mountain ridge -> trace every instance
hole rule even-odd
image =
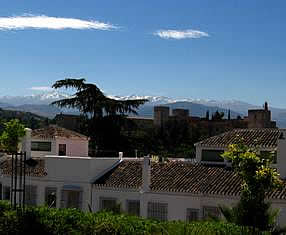
[[[139,107],[138,114],[144,116],[149,116],[153,115],[153,106],[160,105],[168,105],[171,109],[176,108],[188,108],[190,111],[190,115],[203,117],[207,109],[211,113],[217,110],[225,113],[230,109],[234,119],[237,115],[246,116],[249,109],[262,109],[262,107],[245,102],[233,99],[234,100],[221,100],[207,99],[185,98],[176,98],[164,96],[155,96],[147,95],[143,96],[134,94],[127,96],[111,95],[107,95],[108,97],[119,100],[138,99],[147,99],[150,101]],[[67,109],[60,109],[49,104],[57,100],[71,97],[71,95],[56,91],[48,92],[23,96],[0,96],[0,107],[12,110],[20,109],[22,111],[27,111],[46,116],[51,118],[60,112],[69,113],[74,113],[74,110],[69,112]],[[272,112],[272,116],[273,120],[277,121],[278,125],[282,127],[286,127],[286,109],[284,109],[273,107],[268,107]]]

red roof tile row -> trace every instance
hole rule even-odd
[[[228,145],[238,143],[242,141],[245,144],[250,147],[258,146],[268,148],[273,148],[277,147],[278,140],[280,137],[282,133],[279,129],[269,128],[257,128],[255,129],[235,129],[216,136],[214,136],[197,143],[198,144],[202,146],[209,147],[228,147]]]
[[[221,167],[208,166],[200,164],[193,164],[188,162],[184,162],[176,161],[178,162],[158,163],[152,163],[151,168],[151,182],[150,189],[153,191],[180,192],[198,194],[229,196],[239,196],[240,194],[242,180],[232,170]],[[142,161],[130,161],[126,160],[97,180],[94,184],[99,187],[127,188],[132,189],[139,189],[142,184]],[[286,199],[286,183],[282,190],[276,190],[268,194],[270,198],[281,199]]]
[[[82,139],[86,140],[89,138],[86,136],[71,130],[53,125],[48,127],[33,130],[31,135],[33,139],[34,138],[47,139],[52,139],[56,137],[60,137],[74,139]]]

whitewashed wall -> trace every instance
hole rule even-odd
[[[50,152],[46,151],[31,151],[31,156],[34,157],[43,157],[47,155],[57,155],[57,151],[56,140],[54,139],[44,139],[32,138],[31,141],[36,142],[51,142],[51,150]]]
[[[200,195],[196,195],[188,193],[180,193],[158,192],[148,192],[142,193],[139,191],[123,189],[116,189],[101,187],[103,188],[93,187],[93,198],[92,196],[93,204],[93,211],[100,211],[100,197],[111,198],[116,198],[117,202],[121,204],[123,210],[127,211],[126,205],[128,200],[140,200],[140,215],[143,217],[147,217],[147,206],[148,202],[153,202],[168,203],[168,220],[180,220],[185,221],[187,208],[199,209],[199,218],[203,218],[203,207],[218,207],[219,205],[234,206],[238,202],[239,198],[237,197],[212,196]],[[280,211],[277,222],[282,226],[286,226],[286,200],[272,200],[272,209],[279,209]]]
[[[79,157],[55,156],[45,156],[45,167],[48,173],[47,178],[54,181],[57,180],[67,181],[86,182],[91,182],[96,176],[100,174],[104,171],[111,168],[115,164],[119,162],[119,158],[101,158]]]
[[[44,151],[31,151],[31,156],[34,157],[43,157],[47,155],[52,155],[57,156],[59,151],[59,144],[66,144],[66,156],[89,157],[88,156],[88,140],[80,140],[61,138],[44,139],[38,138],[32,138],[31,141],[42,142],[51,142],[51,150],[50,152]]]
[[[56,138],[56,150],[55,155],[58,155],[59,149],[59,144],[66,144],[66,156],[70,156],[87,157],[88,155],[88,140],[79,140],[63,138]]]
[[[87,157],[68,157],[50,156],[46,156],[44,159],[47,176],[41,177],[34,177],[26,176],[26,185],[37,185],[37,204],[42,206],[45,202],[45,187],[57,187],[57,207],[60,207],[61,194],[61,190],[65,187],[76,187],[81,188],[83,193],[82,204],[82,210],[88,210],[88,204],[92,204],[92,192],[91,194],[92,181],[106,171],[111,169],[114,165],[120,161],[118,158],[105,158],[99,159]],[[11,186],[11,177],[0,174],[0,183],[2,183],[2,186]]]

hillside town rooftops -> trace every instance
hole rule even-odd
[[[226,148],[231,144],[236,144],[241,142],[250,147],[258,146],[268,148],[276,148],[278,141],[282,134],[281,130],[274,128],[256,128],[252,129],[236,129],[226,132],[222,134],[211,137],[197,143],[194,145],[198,145],[208,147],[222,147]]]
[[[193,164],[188,162],[174,161],[176,162],[156,163],[151,163],[151,181],[150,190],[153,191],[176,192],[181,193],[189,193],[202,195],[239,196],[240,194],[242,180],[232,170],[221,167],[211,167],[200,164]],[[135,189],[139,190],[142,184],[142,161],[137,161],[123,160],[120,164],[105,174],[93,183],[99,188],[104,187]],[[274,199],[286,199],[286,180],[283,189],[274,191],[268,194],[268,197]]]
[[[55,125],[51,125],[49,126],[44,128],[32,130],[31,136],[32,138],[47,139],[52,139],[60,137],[60,138],[77,139],[88,140],[88,137],[77,132],[61,127]]]

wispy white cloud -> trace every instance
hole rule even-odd
[[[204,37],[208,37],[210,36],[208,33],[196,30],[192,30],[188,29],[190,30],[159,30],[154,33],[154,35],[158,36],[164,39],[196,39]]]
[[[51,29],[55,30],[72,29],[89,29],[104,30],[108,30],[117,29],[117,27],[108,23],[99,22],[99,21],[77,19],[75,18],[69,18],[53,17],[42,15],[26,15],[28,14],[20,16],[4,17],[0,17],[0,30],[12,30],[35,29]]]
[[[36,86],[38,87],[33,87],[29,88],[30,90],[39,91],[52,91],[53,89],[53,88],[46,86]]]

